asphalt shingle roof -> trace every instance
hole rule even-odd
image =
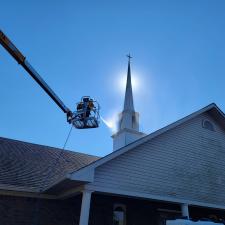
[[[61,149],[14,140],[0,137],[0,189],[8,190],[12,190],[32,192],[37,192],[51,186],[64,177],[67,173],[75,171],[99,159],[99,157],[76,152]]]

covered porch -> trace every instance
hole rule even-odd
[[[167,219],[186,218],[191,218],[197,221],[204,218],[211,219],[215,218],[217,220],[221,219],[225,220],[225,210],[213,209],[204,207],[190,206],[186,204],[152,200],[146,199],[137,198],[126,196],[122,196],[110,194],[87,191],[83,191],[82,195],[81,208],[80,214],[79,225],[152,225],[165,225]]]
[[[172,219],[184,217],[189,217],[188,206],[184,204],[177,204],[169,202],[157,201],[150,200],[126,196],[122,196],[111,194],[87,191],[83,191],[82,195],[80,217],[79,221],[79,225],[152,225],[164,225],[167,218],[168,219]]]
[[[183,216],[188,216],[196,221],[203,218],[225,219],[225,210],[219,209],[187,205],[165,201],[140,198],[115,194],[86,191],[80,191],[75,193],[77,194],[66,198],[61,199],[57,198],[33,198],[29,196],[25,197],[20,196],[0,195],[0,210],[1,222],[2,224],[13,225],[19,224],[28,225],[32,224],[41,225],[125,225],[164,225],[167,219],[172,219],[179,218]]]

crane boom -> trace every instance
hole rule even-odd
[[[31,76],[41,87],[53,100],[61,109],[63,112],[67,114],[67,119],[71,116],[72,112],[71,111],[62,101],[48,85],[38,73],[29,63],[23,55],[10,40],[0,29],[0,43],[16,61],[28,72]]]
[[[40,86],[52,99],[61,109],[67,116],[67,122],[72,123],[75,128],[80,129],[95,128],[99,127],[99,106],[97,102],[92,99],[88,96],[84,96],[81,100],[82,101],[77,104],[77,111],[73,112],[69,109],[55,93],[43,79],[38,73],[29,63],[26,59],[26,58],[16,47],[4,33],[0,30],[0,43],[17,62],[27,71],[30,75]]]

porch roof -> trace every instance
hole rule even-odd
[[[3,190],[17,191],[30,192],[37,192],[42,191],[51,187],[64,177],[69,173],[77,170],[99,159],[99,157],[76,152],[61,149],[52,147],[29,143],[21,141],[0,137],[0,189]]]

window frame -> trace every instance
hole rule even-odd
[[[202,126],[203,128],[208,130],[211,131],[215,131],[215,127],[213,123],[209,120],[205,119],[203,119],[202,122]],[[207,122],[207,126],[206,124]]]
[[[115,203],[113,206],[113,225],[115,224],[114,217],[114,213],[116,210],[115,209],[119,207],[121,207],[123,210],[124,216],[123,220],[123,224],[121,225],[126,225],[126,214],[127,210],[126,209],[126,205],[124,204],[119,203]]]

